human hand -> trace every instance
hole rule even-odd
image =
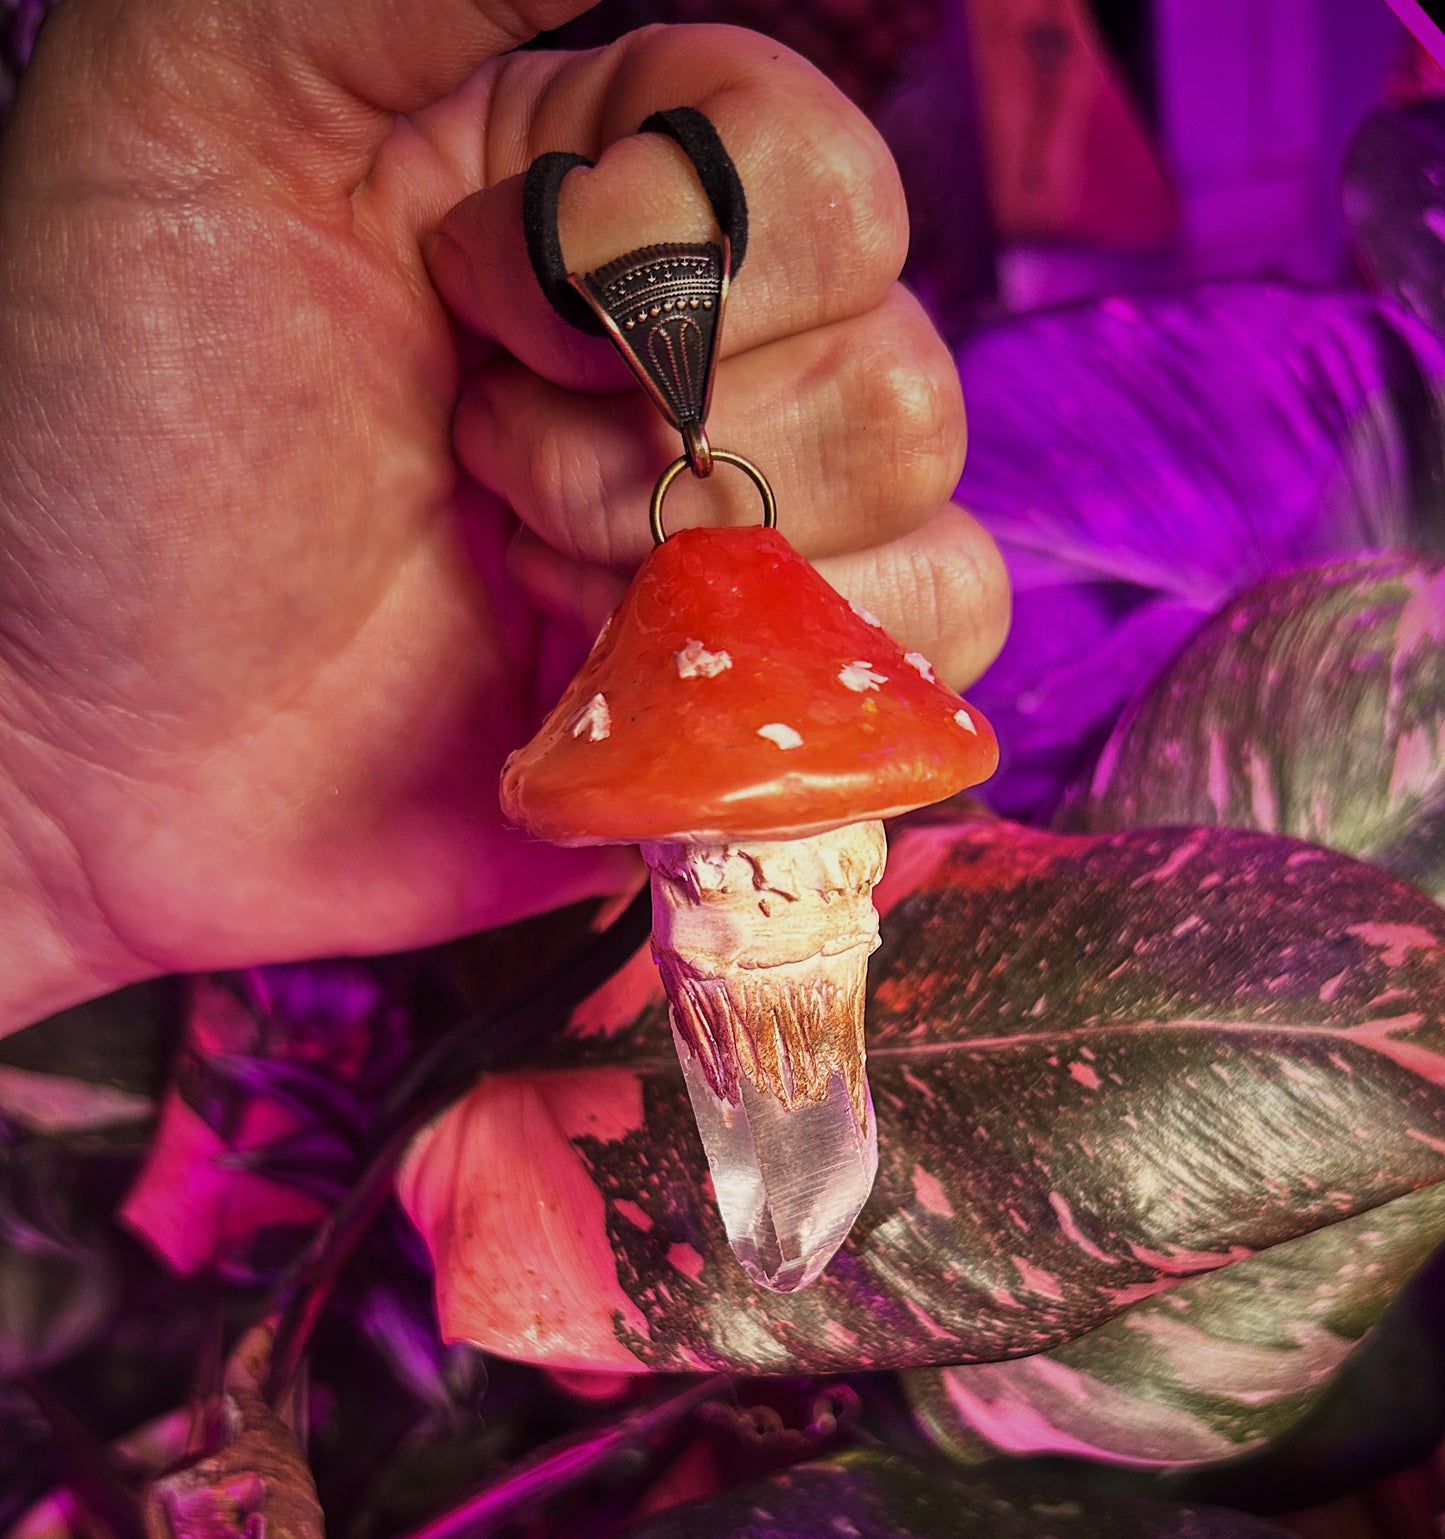
[[[0,245],[0,881],[12,922],[2,1027],[150,973],[414,946],[614,887],[628,876],[624,851],[556,851],[504,826],[495,795],[502,759],[531,733],[647,545],[646,493],[676,446],[605,344],[571,331],[548,309],[525,263],[519,175],[541,151],[572,148],[600,160],[565,183],[560,223],[568,262],[581,269],[651,240],[705,236],[710,216],[680,151],[660,136],[628,137],[653,109],[695,104],[716,123],[749,191],[753,241],[731,303],[711,435],[770,471],[786,535],[835,582],[961,684],[993,656],[1006,623],[1005,580],[990,542],[948,499],[962,461],[963,420],[951,358],[895,280],[906,246],[906,220],[891,162],[870,127],[815,71],[770,41],[727,28],[652,28],[592,55],[502,52],[585,7],[576,0],[389,5],[385,0],[68,0],[47,23],[3,146]],[[719,517],[669,500],[669,520]]]

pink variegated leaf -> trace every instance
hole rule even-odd
[[[1006,1362],[910,1371],[903,1378],[920,1424],[939,1449],[965,1464],[1011,1455],[1061,1454],[1163,1472],[1216,1464],[1258,1451],[1297,1427],[1320,1401],[1335,1374],[1445,1235],[1445,1188],[1437,1184],[1151,1297],[1096,1331],[1048,1352]]]
[[[1445,901],[1445,561],[1389,555],[1298,570],[1263,582],[1225,607],[1136,701],[1113,732],[1068,821],[1093,832],[1150,824],[1220,824],[1292,834],[1378,864]]]
[[[1165,1292],[1392,1202],[1445,1179],[1445,911],[1373,868],[1290,840],[1233,830],[1162,830],[1070,839],[1000,822],[933,820],[900,833],[881,895],[885,941],[872,966],[869,1039],[881,1158],[877,1185],[851,1236],[817,1284],[792,1296],[760,1293],[735,1265],[720,1226],[649,959],[641,954],[573,1015],[565,1065],[489,1077],[416,1140],[400,1176],[400,1195],[433,1251],[443,1332],[499,1352],[563,1367],[784,1372],[994,1362],[1074,1342]]]
[[[354,961],[334,960],[188,978],[182,1048],[148,1156],[121,1210],[121,1220],[184,1276],[209,1272],[242,1283],[265,1280],[290,1258],[353,1180],[376,1099],[388,1088],[404,1054],[400,1005],[385,970]]]
[[[1137,701],[1115,730],[1072,814],[1075,823],[1096,831],[1145,823],[1221,823],[1300,835],[1383,865],[1440,897],[1445,889],[1445,563],[1404,556],[1380,556],[1291,572],[1257,585],[1226,607]],[[925,1430],[953,1457],[970,1460],[1010,1453],[1070,1453],[1161,1470],[1218,1463],[1265,1447],[1301,1423],[1419,1265],[1445,1237],[1445,1195],[1435,1187],[1402,1197],[1152,1299],[1087,1337],[1029,1360],[910,1374],[909,1388]]]

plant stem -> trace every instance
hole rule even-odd
[[[584,1432],[546,1445],[495,1483],[480,1490],[457,1507],[410,1534],[406,1539],[481,1539],[518,1524],[600,1476],[610,1462],[651,1445],[652,1458],[618,1468],[612,1486],[638,1489],[648,1481],[659,1464],[673,1455],[699,1406],[727,1392],[730,1381],[719,1374],[643,1408],[604,1432]]]

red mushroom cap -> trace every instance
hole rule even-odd
[[[928,805],[990,776],[998,761],[997,740],[983,716],[935,680],[925,658],[904,652],[871,616],[849,604],[774,531],[754,527],[680,530],[651,552],[568,690],[530,743],[510,757],[502,775],[501,800],[506,816],[543,838],[562,844],[795,838]]]

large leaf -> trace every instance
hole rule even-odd
[[[1000,1454],[1061,1454],[1166,1470],[1230,1459],[1263,1446],[1298,1425],[1320,1400],[1337,1369],[1445,1233],[1445,1187],[1435,1186],[1317,1231],[1138,1304],[1094,1333],[1046,1353],[1008,1362],[911,1372],[904,1379],[922,1426],[939,1448],[964,1463],[990,1460]]]
[[[401,1195],[434,1253],[443,1331],[499,1352],[563,1366],[739,1369],[772,1372],[993,1361],[1044,1350],[1087,1334],[1162,1290],[1393,1201],[1445,1178],[1445,911],[1369,866],[1288,840],[1233,830],[1159,831],[1067,839],[1006,823],[915,826],[896,842],[871,990],[870,1070],[879,1121],[880,1171],[874,1193],[839,1256],[815,1286],[789,1297],[757,1292],[731,1259],[712,1200],[650,964],[643,954],[575,1014],[567,1069],[490,1077],[416,1141],[401,1176]]]
[[[633,1539],[811,1539],[830,1534],[845,1539],[1282,1539],[1284,1531],[1241,1513],[1105,1495],[1025,1491],[1017,1485],[983,1478],[965,1482],[925,1470],[897,1456],[859,1451],[797,1466],[778,1476],[668,1511],[631,1531]]]
[[[1095,831],[1141,825],[1219,823],[1296,835],[1380,864],[1445,901],[1445,562],[1391,556],[1305,569],[1260,584],[1237,599],[1206,627],[1122,719],[1107,744],[1071,821]]]
[[[1166,662],[1190,631],[1238,591],[1284,565],[1387,548],[1445,549],[1445,344],[1388,301],[1358,294],[1321,294],[1253,282],[1214,285],[1189,293],[1101,301],[1007,321],[976,336],[958,357],[970,414],[970,457],[957,495],[999,539],[1015,589],[1014,628],[997,664],[970,693],[997,728],[1005,760],[989,791],[994,804],[1013,815],[1046,811],[1135,690]]]
[[[1357,131],[1347,153],[1342,175],[1341,206],[1358,262],[1373,282],[1445,337],[1445,216],[1442,212],[1442,189],[1445,185],[1445,100],[1435,99],[1401,110],[1375,112]]]
[[[1238,1391],[1214,1397],[1202,1393],[1225,1354],[1207,1351],[1195,1382],[1181,1353],[1172,1385],[1167,1374],[1140,1386],[1128,1376],[1142,1365],[1124,1353],[1111,1360],[1125,1370],[1118,1383],[1104,1382],[1100,1392],[1125,1415],[1110,1423],[1099,1417],[1071,1421],[1056,1388],[1071,1377],[1063,1371],[1032,1408],[1035,1429],[1066,1428],[1088,1452],[1010,1453],[978,1434],[945,1394],[956,1370],[909,1370],[902,1375],[925,1431],[941,1450],[969,1463],[993,1453],[993,1469],[1006,1469],[1011,1479],[1058,1478],[1093,1489],[1228,1506],[1266,1513],[1314,1508],[1431,1461],[1445,1430],[1445,1334],[1440,1323],[1445,1254],[1439,1247],[1380,1319],[1347,1354],[1338,1371],[1320,1384],[1307,1346],[1327,1339],[1307,1327],[1327,1311],[1337,1317],[1329,1330],[1351,1332],[1374,1311],[1371,1295],[1354,1272],[1325,1274],[1318,1286],[1343,1289],[1341,1304],[1332,1311],[1319,1296],[1306,1301],[1314,1321],[1285,1324],[1266,1298],[1239,1293],[1240,1314],[1232,1328],[1257,1346],[1277,1321],[1276,1348],[1292,1333],[1307,1349],[1274,1354],[1279,1373],[1250,1407],[1247,1358]],[[1150,1463],[1145,1451],[1160,1448],[1183,1421],[1179,1409],[1203,1406],[1232,1435],[1235,1452],[1221,1462]],[[1242,1279],[1254,1274],[1265,1293],[1278,1283],[1272,1274],[1241,1262]],[[1391,1204],[1378,1211],[1377,1232],[1401,1210]],[[1103,1352],[1095,1354],[1094,1371],[1107,1375],[1111,1361]],[[1252,1436],[1251,1419],[1269,1428],[1268,1442]],[[1298,1243],[1302,1268],[1308,1265],[1308,1237]],[[1353,1304],[1366,1306],[1352,1323],[1347,1317]],[[1047,1356],[1067,1357],[1074,1349],[1071,1344]],[[1228,1417],[1230,1400],[1237,1402],[1238,1417]],[[1193,1282],[1179,1291],[1193,1299]],[[1216,1313],[1214,1330],[1226,1322]],[[1258,1366],[1267,1358],[1250,1353]],[[1011,1423],[1021,1431],[1025,1417]]]
[[[1074,825],[1096,830],[1145,824],[1223,823],[1292,833],[1365,857],[1445,897],[1445,564],[1406,556],[1383,556],[1296,571],[1257,585],[1212,620],[1120,722],[1071,814]],[[1428,1191],[1308,1237],[1147,1304],[1091,1336],[1027,1363],[915,1376],[910,1385],[928,1431],[955,1457],[979,1458],[998,1451],[1069,1452],[1162,1469],[1209,1463],[1264,1446],[1301,1424],[1326,1392],[1334,1370],[1384,1312],[1402,1279],[1445,1234],[1445,1212]]]

